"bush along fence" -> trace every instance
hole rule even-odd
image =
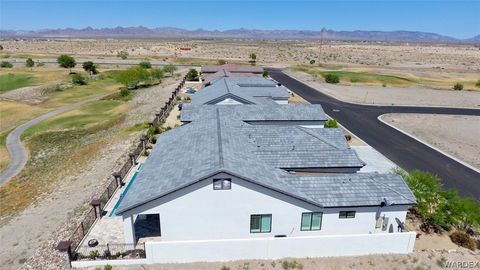
[[[81,259],[118,259],[145,258],[144,246],[136,246],[133,244],[116,244],[98,245],[94,247],[79,247],[82,241],[85,237],[96,220],[101,218],[105,213],[104,208],[117,189],[125,184],[124,180],[131,168],[136,165],[138,159],[146,149],[147,145],[150,141],[149,137],[144,134],[140,137],[140,141],[133,151],[129,153],[128,158],[118,171],[112,172],[112,179],[105,190],[101,195],[90,202],[91,209],[76,228],[69,239],[58,243],[56,249],[62,252],[67,252],[69,261]],[[155,125],[159,126],[164,123],[168,115],[175,105],[177,96],[184,85],[186,80],[186,76],[184,76],[178,86],[172,92],[168,100],[155,115],[152,122],[149,123],[150,126]]]

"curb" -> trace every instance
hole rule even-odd
[[[346,101],[337,97],[336,97],[329,93],[321,90],[308,84],[308,83],[303,80],[300,79],[289,73],[286,73],[282,71],[282,73],[308,86],[330,97],[345,103],[349,104],[365,106],[382,107],[417,107],[436,108],[457,109],[468,109],[479,110],[480,112],[480,108],[474,107],[447,106],[435,105],[415,105],[405,104],[407,105],[396,104],[376,103],[378,104],[361,103]]]
[[[377,119],[384,124],[408,136],[421,143],[438,152],[461,164],[466,167],[470,168],[478,173],[480,173],[480,169],[477,168],[453,156],[443,151],[438,148],[433,146],[409,133],[398,128],[382,119],[382,116],[387,115],[385,114],[378,116]]]

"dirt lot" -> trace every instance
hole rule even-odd
[[[402,105],[421,105],[438,106],[461,107],[469,107],[480,108],[480,91],[464,91],[442,90],[433,89],[422,87],[393,87],[389,86],[385,87],[380,86],[358,85],[338,85],[328,84],[313,77],[307,73],[290,70],[286,73],[322,92],[344,101],[355,103],[367,104]]]
[[[479,169],[480,169],[480,116],[464,116],[442,115],[416,114],[387,114],[381,117],[385,121],[404,131],[457,158]]]

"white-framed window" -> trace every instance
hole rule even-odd
[[[230,190],[231,188],[231,179],[229,178],[222,178],[220,179],[214,179],[213,182],[213,189],[216,190]]]

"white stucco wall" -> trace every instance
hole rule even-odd
[[[284,105],[288,104],[288,99],[284,99],[286,100],[273,100],[278,104]]]
[[[225,174],[220,174],[187,187],[174,193],[148,203],[124,214],[124,223],[126,242],[131,242],[131,231],[129,216],[133,214],[160,214],[161,239],[166,241],[187,240],[200,240],[273,237],[275,235],[285,235],[289,237],[302,236],[350,234],[366,234],[375,232],[375,217],[380,207],[340,208],[321,208],[283,194]],[[310,212],[312,211],[323,212],[322,227],[321,231],[300,231],[301,217],[302,212]],[[272,214],[272,229],[270,233],[250,233],[250,218],[251,214]],[[396,216],[403,222],[406,216],[407,206],[390,206],[380,209],[393,221]],[[219,177],[227,177],[232,178],[232,190],[213,190],[212,180]],[[352,219],[339,219],[338,215],[341,210],[356,210],[356,217]],[[396,223],[393,228],[397,231]]]
[[[152,242],[146,242],[146,257],[152,263],[184,263],[193,262],[243,260],[254,259],[268,259],[295,258],[341,256],[356,256],[374,254],[406,254],[413,251],[416,232],[407,232],[406,233],[345,235],[319,236],[306,237],[241,239],[198,241]]]

